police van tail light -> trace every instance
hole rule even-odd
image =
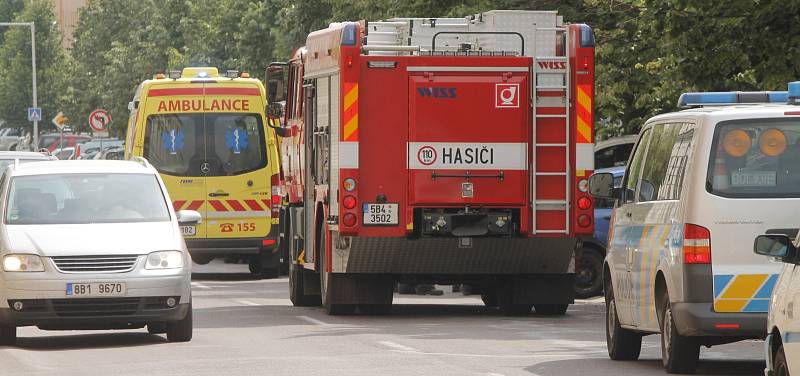
[[[710,231],[706,228],[698,225],[690,224],[686,224],[684,228],[683,250],[684,260],[684,264],[711,264]]]
[[[280,213],[281,199],[281,195],[280,178],[278,174],[271,175],[271,210],[273,218],[277,217]]]

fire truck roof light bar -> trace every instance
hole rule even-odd
[[[515,35],[519,37],[521,43],[520,54],[521,56],[525,56],[525,51],[524,47],[525,43],[524,38],[522,34],[518,32],[474,32],[466,31],[462,32],[456,31],[442,31],[434,34],[432,38],[431,49],[432,51],[436,51],[436,41],[438,36],[444,34],[451,34],[460,35],[464,34],[469,35]]]

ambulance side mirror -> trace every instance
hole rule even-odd
[[[754,244],[754,252],[757,254],[781,259],[783,262],[796,263],[797,249],[792,241],[788,236],[781,234],[764,234],[756,237]]]
[[[609,173],[594,173],[589,180],[589,192],[594,198],[616,199],[615,195],[613,174]]]

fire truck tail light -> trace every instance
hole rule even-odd
[[[584,192],[584,193],[588,192],[589,184],[588,180],[586,179],[581,179],[578,183],[578,188],[580,192]]]
[[[592,223],[592,221],[590,216],[585,214],[580,214],[582,215],[578,216],[577,222],[580,227],[589,227]]]
[[[707,228],[692,224],[685,224],[684,231],[683,249],[684,261],[685,264],[711,264],[710,232]]]
[[[577,201],[577,205],[580,210],[586,210],[590,208],[591,208],[592,203],[590,199],[586,197],[580,197]]]
[[[357,200],[352,196],[347,195],[349,196],[345,196],[342,202],[344,208],[348,209],[352,209],[356,207]]]
[[[352,213],[348,213],[343,216],[343,224],[348,227],[352,227],[356,225],[357,221],[357,218],[355,214]]]
[[[271,175],[271,205],[273,217],[280,212],[281,199],[281,195],[280,178],[278,174]]]
[[[351,178],[346,178],[343,182],[343,187],[347,192],[351,192],[355,190],[357,185],[355,179]]]

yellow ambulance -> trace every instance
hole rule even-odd
[[[181,230],[194,261],[202,265],[217,257],[248,261],[251,273],[276,276],[283,262],[278,246],[280,196],[277,139],[265,119],[266,97],[262,83],[246,74],[230,70],[221,76],[216,68],[200,67],[160,74],[140,84],[129,106],[130,112],[126,140],[126,157],[139,156],[146,158],[160,173],[168,189],[175,210],[194,210],[201,213],[203,221],[195,226],[182,226]]]

